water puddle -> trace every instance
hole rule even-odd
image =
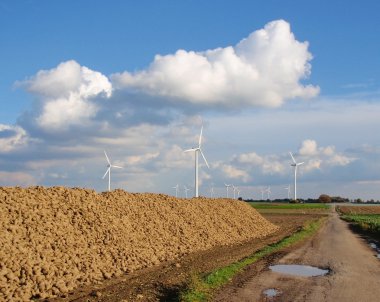
[[[293,265],[274,265],[269,267],[272,271],[285,274],[308,277],[321,276],[325,275],[329,273],[329,269],[319,269],[321,268],[305,265],[295,265],[291,264]]]
[[[377,243],[373,242],[369,242],[369,246],[376,251],[377,255],[377,258],[380,259],[380,248]]]
[[[278,295],[281,292],[278,290],[273,288],[269,288],[271,289],[268,289],[264,291],[263,292],[264,295],[269,298],[272,298]]]

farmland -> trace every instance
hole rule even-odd
[[[341,214],[342,219],[351,223],[362,231],[367,232],[377,237],[380,237],[380,206],[341,206],[337,207],[337,211]]]

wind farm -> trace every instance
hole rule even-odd
[[[379,1],[318,2],[244,1],[151,1],[148,5],[140,1],[19,1],[3,0],[0,4],[1,23],[0,142],[0,302],[146,302],[305,301],[309,302],[378,301],[380,294],[380,144],[376,130],[380,125],[380,76]]]

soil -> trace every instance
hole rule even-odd
[[[373,206],[367,205],[369,206],[336,206],[337,210],[343,214],[380,214],[380,206]]]
[[[168,279],[175,289],[185,279],[183,271],[204,270],[238,259],[243,254],[248,253],[247,247],[251,244],[260,244],[261,240],[276,232],[279,228],[261,216],[255,209],[243,202],[230,199],[212,199],[208,198],[180,199],[161,194],[133,194],[120,190],[99,194],[92,190],[58,187],[0,188],[0,301],[27,301],[66,295],[80,287],[91,286],[90,296],[100,301],[107,294],[97,290],[95,284],[101,286],[105,280],[110,280],[110,285],[121,276],[127,276],[132,284],[135,298],[143,299],[145,294],[143,280],[150,280],[164,290],[172,291],[171,286],[159,285],[164,276],[169,275],[166,271],[179,272]],[[153,270],[156,275],[149,277]],[[142,274],[142,278],[132,279]],[[158,267],[157,271],[149,268]]]
[[[248,301],[273,301],[290,302],[305,301],[309,302],[356,301],[379,302],[380,290],[378,283],[380,276],[380,262],[375,253],[361,237],[351,232],[347,223],[339,219],[336,213],[332,213],[327,222],[317,235],[298,246],[283,251],[268,258],[264,259],[253,265],[235,278],[215,295],[213,301],[226,301],[230,302],[237,301],[241,302]],[[273,272],[267,267],[274,264],[304,264],[332,270],[328,275],[315,277],[301,277]],[[278,293],[275,297],[266,297],[263,292],[268,289],[276,289]]]
[[[110,280],[96,286],[89,286],[80,288],[66,296],[49,300],[53,302],[72,301],[83,302],[92,301],[101,301],[105,302],[122,301],[179,301],[179,293],[184,287],[193,274],[205,274],[217,268],[225,266],[251,255],[256,251],[269,244],[274,243],[291,234],[298,230],[306,221],[318,218],[321,215],[311,214],[277,214],[273,215],[269,214],[265,214],[266,219],[279,226],[278,231],[264,238],[250,240],[244,243],[227,246],[218,246],[205,251],[190,254],[180,258],[175,261],[171,261],[148,269],[144,269],[131,274]]]

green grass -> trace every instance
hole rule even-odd
[[[341,216],[341,218],[349,222],[353,223],[357,226],[364,231],[367,231],[375,234],[380,235],[380,214],[346,214]]]
[[[308,203],[300,204],[293,204],[283,203],[285,204],[279,203],[260,203],[250,202],[249,204],[256,209],[328,209],[329,205],[316,203],[306,204]]]
[[[322,224],[323,219],[319,219],[308,223],[299,231],[288,237],[283,238],[282,240],[274,244],[269,245],[250,256],[242,260],[225,267],[216,270],[205,276],[193,275],[190,282],[188,289],[181,294],[180,300],[186,302],[197,302],[208,301],[212,296],[212,292],[219,288],[225,284],[246,267],[251,264],[254,263],[262,258],[289,246],[306,238],[307,238],[316,233]]]

